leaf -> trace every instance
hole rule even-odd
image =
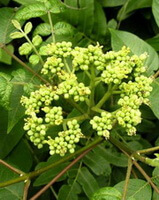
[[[139,0],[141,1],[135,0],[129,0],[127,1],[126,1],[122,8],[119,11],[117,17],[118,20],[121,21],[127,18],[131,13],[133,11],[137,9],[145,8],[150,7],[151,7],[152,1],[153,0]]]
[[[94,193],[91,199],[92,200],[121,200],[121,196],[122,196],[120,192],[116,189],[112,187],[105,187],[98,190],[98,191]]]
[[[36,2],[36,0],[12,0],[20,4],[24,5],[28,5],[32,4]]]
[[[72,36],[73,35],[75,30],[74,27],[73,27],[69,24],[65,22],[59,22],[54,25],[54,30],[56,35],[68,35]]]
[[[36,35],[47,36],[51,34],[51,29],[50,24],[46,23],[42,23],[38,25],[35,29],[33,33],[34,37]]]
[[[94,12],[94,23],[93,32],[94,34],[92,38],[98,41],[102,41],[103,37],[105,37],[107,29],[107,22],[106,17],[101,5],[96,1],[95,2],[94,7],[95,5]]]
[[[24,34],[20,32],[14,32],[10,34],[10,37],[13,39],[21,38],[24,37]]]
[[[33,3],[35,4],[31,4],[24,7],[18,10],[15,16],[17,18],[15,19],[22,20],[26,20],[32,18],[39,17],[43,15],[47,14],[47,9],[43,3]]]
[[[102,155],[95,151],[91,151],[93,152],[89,152],[83,159],[83,162],[97,175],[102,175],[109,176],[111,172],[111,168],[108,162]]]
[[[156,22],[159,28],[159,0],[152,0],[152,12],[154,16]]]
[[[0,105],[1,105],[6,108],[10,107],[9,106],[9,102],[10,96],[12,89],[12,84],[10,82],[11,78],[12,77],[6,74],[1,72],[0,75]]]
[[[63,163],[59,166],[53,168],[45,172],[38,177],[34,182],[34,186],[38,186],[46,184],[50,181],[61,171],[68,165],[68,162],[64,163]],[[37,169],[41,169],[39,168],[45,167],[61,159],[62,158],[58,155],[54,155],[50,157],[47,162],[43,162],[38,164],[36,168]],[[57,180],[59,181],[64,180],[66,178],[66,174],[64,175],[59,179]]]
[[[147,200],[151,200],[152,194],[151,186],[145,181],[140,179],[130,179],[129,181],[127,193],[127,197],[132,198],[133,196],[136,200],[140,200],[142,199]],[[125,183],[125,181],[123,181],[119,183],[114,186],[116,189],[122,193],[123,192],[123,188]]]
[[[158,78],[154,80],[152,84],[153,89],[151,93],[149,98],[150,102],[150,106],[153,112],[158,119],[159,119],[159,78]]]
[[[3,1],[5,0],[0,0],[0,4],[1,3],[6,6],[9,4],[10,0],[7,0]]]
[[[65,200],[63,199],[68,200],[78,200],[78,197],[74,190],[72,192],[71,187],[72,186],[64,185],[60,188],[58,195],[58,199],[56,200]],[[71,193],[70,191],[71,189]]]
[[[9,155],[5,160],[6,162],[12,164],[10,165],[14,166],[19,169],[25,172],[29,172],[29,171],[31,168],[33,162],[31,152],[26,142],[23,141],[25,140],[21,140],[18,144],[12,151]]]
[[[77,29],[81,32],[86,34],[90,36],[91,33],[93,29],[94,21],[94,0],[85,1],[71,0],[65,0],[65,4],[68,6],[65,12],[61,15],[63,19],[64,20],[78,28]],[[71,8],[73,7],[74,9]],[[70,9],[69,7],[70,5]]]
[[[19,183],[9,186],[2,188],[0,188],[0,200],[21,200],[23,196],[23,194],[24,182],[20,182],[22,183]],[[10,180],[14,178],[16,178],[19,176],[13,172],[9,169],[2,165],[0,165],[0,181],[1,183],[3,179],[3,182],[6,181]]]
[[[19,30],[21,29],[21,27],[20,23],[16,20],[13,20],[11,21],[15,28]]]
[[[18,121],[20,122],[16,124],[9,134],[7,134],[7,118],[8,116],[6,111],[1,108],[0,109],[0,124],[1,128],[0,137],[0,158],[2,159],[6,157],[12,150],[16,145],[22,137],[24,133],[23,126],[23,121]]]
[[[84,167],[80,169],[79,174],[77,180],[80,185],[81,185],[84,191],[87,196],[88,197],[90,198],[99,188],[98,184],[93,176],[88,170],[86,167]]]
[[[127,163],[128,163],[126,156],[123,155],[123,154],[116,152],[111,152],[111,150],[110,149],[106,149],[103,145],[99,145],[94,149],[98,154],[99,155],[100,155],[104,157],[109,163],[119,167],[127,167]]]
[[[57,14],[65,11],[65,7],[64,4],[63,4],[58,0],[49,0],[49,1],[51,5],[50,9],[48,10],[52,13]]]
[[[27,34],[32,30],[32,26],[33,27],[31,22],[29,22],[25,25],[24,30],[25,34]]]
[[[14,31],[16,30],[12,23],[11,22],[11,21],[14,17],[15,13],[13,9],[11,8],[0,8],[0,17],[1,21],[0,26],[0,43],[4,43],[5,44],[9,43],[12,39],[10,38],[10,34]]]
[[[10,98],[9,108],[10,107],[8,114],[8,128],[7,133],[9,133],[15,125],[24,115],[24,107],[21,105],[20,100],[23,94],[23,85],[14,85],[14,86],[11,93]],[[13,73],[12,73],[14,77],[12,80],[12,82],[21,81],[25,80],[25,72],[22,70],[18,70]]]
[[[146,67],[147,65],[147,69],[146,74],[149,76],[153,74],[156,69],[157,71],[159,64],[159,60],[158,56],[156,52],[151,46],[135,35],[131,33],[123,31],[121,31],[110,29],[111,35],[111,41],[113,50],[117,51],[121,49],[121,47],[125,45],[125,46],[129,47],[133,54],[140,55],[145,52],[147,52],[149,56],[146,61],[145,64]]]
[[[117,0],[119,1],[115,0],[99,0],[99,1],[103,7],[114,7],[123,5],[127,0]]]
[[[147,39],[146,42],[150,44],[156,51],[159,51],[159,35],[156,35],[155,37]]]
[[[0,62],[2,62],[6,64],[11,64],[12,62],[12,57],[6,53],[3,49],[0,49]],[[9,49],[9,51],[13,53],[14,52],[14,48],[13,45],[7,45],[7,49]]]

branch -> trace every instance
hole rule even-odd
[[[140,172],[144,177],[147,181],[158,194],[159,194],[159,190],[155,184],[153,183],[151,179],[147,174],[136,161],[133,161],[133,163]]]
[[[85,151],[81,154],[74,160],[65,168],[53,179],[46,185],[37,193],[29,200],[35,200],[39,197],[53,184],[64,174],[75,164],[90,151],[94,148],[94,146],[90,148]]]
[[[31,182],[30,180],[27,180],[24,187],[23,200],[27,200],[28,192],[29,187]]]
[[[16,168],[15,168],[6,162],[0,159],[0,164],[4,165],[5,166],[11,170],[12,171],[20,175],[24,174],[25,173],[20,170]]]
[[[132,167],[132,162],[131,157],[129,157],[128,162],[127,174],[126,175],[125,183],[123,191],[122,200],[126,200],[127,191],[128,189],[128,185],[131,173]]]
[[[4,182],[0,183],[0,188],[4,187],[17,183],[24,181],[29,179],[29,180],[43,173],[48,170],[53,168],[65,162],[82,153],[88,149],[95,146],[103,141],[104,139],[100,137],[98,137],[98,138],[94,140],[94,141],[90,143],[86,146],[80,149],[74,153],[67,156],[56,162],[49,165],[38,170],[36,170],[32,172],[26,174],[22,174],[24,175],[17,178]]]
[[[9,55],[20,64],[27,70],[33,74],[46,84],[50,84],[50,83],[37,73],[33,70],[26,64],[11,52],[4,44],[0,43],[0,48],[1,48]]]

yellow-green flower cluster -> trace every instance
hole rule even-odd
[[[77,124],[77,120],[67,121],[68,130],[64,131],[58,133],[58,136],[53,139],[51,137],[47,142],[49,145],[50,153],[51,155],[58,154],[61,156],[64,156],[67,152],[74,153],[75,149],[75,144],[79,142],[80,138],[82,138],[85,136],[82,133],[78,123]]]

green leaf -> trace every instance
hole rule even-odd
[[[32,26],[33,27],[31,22],[29,22],[25,25],[24,30],[25,34],[27,34],[32,30]]]
[[[151,200],[152,194],[151,186],[145,181],[144,180],[136,179],[130,179],[129,182],[128,186],[127,197],[133,197],[137,200],[141,200],[142,199],[147,200]],[[116,189],[122,193],[123,192],[123,188],[125,183],[125,181],[123,181],[119,183],[114,186]]]
[[[74,27],[73,27],[69,24],[65,22],[59,22],[54,25],[54,30],[56,35],[68,35],[72,36],[73,35],[75,30]]]
[[[0,158],[2,159],[6,157],[9,154],[19,141],[23,135],[24,134],[23,125],[23,120],[21,121],[17,124],[15,126],[8,135],[7,132],[7,116],[8,118],[7,112],[0,108],[0,124],[1,128],[0,137]]]
[[[114,7],[123,5],[127,0],[99,0],[99,1],[103,7]]]
[[[3,1],[5,0],[0,0],[0,4],[1,3],[6,6],[9,4],[10,0],[7,0]]]
[[[93,150],[95,151],[99,154],[97,155],[100,155],[104,157],[109,163],[119,167],[127,167],[127,162],[128,164],[127,157],[120,153],[113,151],[115,152],[111,152],[111,150],[110,149],[106,149],[103,145],[99,145]]]
[[[121,200],[122,195],[121,194],[118,190],[112,187],[105,187],[98,190],[98,191],[94,193],[91,199],[92,200]]]
[[[102,175],[109,176],[111,172],[111,168],[108,162],[102,155],[95,151],[91,151],[93,152],[89,152],[83,159],[83,162],[97,175]]]
[[[12,0],[20,4],[24,5],[28,5],[32,4],[36,2],[36,0]]]
[[[107,29],[107,22],[106,17],[101,5],[96,1],[95,0],[94,17],[94,24],[93,31],[92,31],[94,35],[93,36],[92,38],[100,42],[101,40],[102,42],[103,37],[105,37]]]
[[[0,62],[2,62],[6,64],[9,64],[9,66],[12,62],[12,57],[6,53],[3,49],[0,49]],[[7,50],[8,48],[10,52],[13,53],[14,52],[14,48],[13,45],[7,45]]]
[[[10,82],[11,78],[12,77],[6,74],[1,72],[0,75],[0,105],[1,105],[6,108],[10,107],[9,106],[9,102],[10,96],[12,89],[12,84]]]
[[[27,141],[21,140],[18,144],[12,151],[9,155],[5,160],[6,162],[12,164],[10,165],[14,166],[19,169],[25,172],[29,172],[29,171],[31,168],[33,162],[31,152],[29,148],[28,147]]]
[[[159,0],[152,0],[152,11],[156,22],[159,28]]]
[[[10,8],[6,8],[8,7],[4,8],[0,8],[0,17],[1,21],[0,26],[0,43],[4,43],[5,44],[9,43],[12,39],[10,38],[10,34],[14,31],[16,30],[12,23],[11,22],[11,21],[14,17],[15,14],[14,9]]]
[[[159,35],[156,35],[155,37],[147,39],[146,42],[150,44],[156,51],[159,51]]]
[[[17,11],[16,16],[15,14],[16,19],[21,20],[26,20],[32,18],[39,17],[43,15],[47,14],[47,9],[43,3],[36,3],[28,5],[27,6],[22,8]]]
[[[10,34],[10,37],[13,39],[21,38],[24,37],[24,34],[20,32],[14,32]]]
[[[8,114],[8,126],[7,133],[9,133],[15,125],[24,115],[24,107],[21,105],[20,100],[23,94],[23,85],[14,85],[14,86],[11,93],[10,98],[9,108],[10,107]],[[23,70],[18,70],[13,73],[12,73],[14,77],[12,80],[12,82],[16,82],[18,79],[18,81],[26,79],[25,78],[25,74]]]
[[[13,20],[11,21],[15,28],[19,30],[21,30],[21,26],[19,22],[17,20]]]
[[[34,37],[36,35],[47,36],[51,34],[51,29],[50,24],[46,23],[42,23],[38,25],[35,29],[33,33]]]
[[[68,6],[65,12],[61,15],[63,19],[64,20],[73,25],[81,32],[85,34],[90,36],[91,33],[93,29],[94,21],[94,0],[85,1],[71,0],[66,0],[65,3]]]
[[[158,78],[154,80],[152,84],[153,89],[151,93],[149,98],[150,102],[150,106],[153,112],[158,119],[159,119],[159,78]]]
[[[51,169],[45,172],[38,177],[34,182],[34,186],[38,186],[46,184],[50,181],[61,171],[68,165],[68,162],[64,163],[61,164],[61,165]],[[41,169],[39,168],[45,167],[61,159],[62,158],[58,155],[54,155],[50,157],[47,162],[43,162],[38,164],[36,168],[37,169]],[[59,179],[57,180],[59,181],[64,180],[66,178],[66,174],[64,175]]]
[[[2,188],[0,188],[0,200],[21,200],[23,196],[23,194],[24,182],[20,182],[22,183],[19,183],[9,186]],[[17,175],[17,174],[13,172],[9,169],[2,165],[0,165],[0,182],[2,182],[10,180],[18,177],[20,175]]]
[[[93,176],[86,167],[84,167],[80,169],[79,174],[77,180],[78,182],[82,187],[84,191],[87,196],[88,197],[90,198],[99,188],[98,184]]]
[[[50,9],[48,10],[52,13],[57,14],[65,11],[65,6],[58,0],[49,0],[49,1],[51,5]]]
[[[112,29],[110,30],[111,34],[111,41],[113,50],[117,51],[121,49],[121,47],[125,45],[125,46],[129,47],[133,54],[140,55],[145,52],[147,52],[149,56],[146,61],[145,64],[146,67],[147,65],[147,70],[146,72],[148,76],[152,75],[154,72],[154,71],[158,69],[159,64],[159,60],[158,56],[156,52],[151,46],[135,35],[131,33],[128,32],[115,30]]]
[[[153,0],[129,0],[127,1],[126,1],[122,8],[119,11],[117,17],[118,20],[121,21],[127,18],[134,10],[144,8],[151,7],[152,1]]]
[[[78,200],[78,197],[74,190],[72,190],[71,189],[71,186],[65,185],[63,185],[60,189],[58,195],[58,200],[65,200],[63,199],[68,200]],[[71,191],[70,193],[70,189]]]

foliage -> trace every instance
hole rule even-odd
[[[157,200],[159,196],[159,179],[158,175],[159,163],[159,157],[156,152],[159,148],[158,124],[159,114],[159,59],[158,55],[159,47],[159,0],[91,0],[87,1],[81,0],[0,0],[0,118],[0,199],[30,199],[85,200],[136,200],[140,199],[149,200]]]

